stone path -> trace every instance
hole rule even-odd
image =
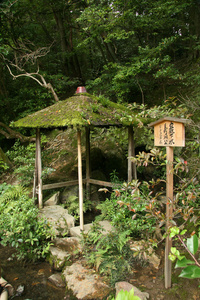
[[[50,247],[50,254],[49,261],[56,273],[48,279],[58,287],[66,283],[68,289],[71,289],[75,297],[82,300],[93,299],[99,300],[104,299],[109,295],[111,289],[93,269],[88,269],[83,259],[77,261],[77,256],[81,257],[82,249],[80,242],[81,234],[80,226],[75,226],[75,221],[74,217],[68,214],[68,211],[58,204],[59,196],[56,194],[55,196],[50,198],[45,204],[44,208],[40,212],[40,217],[45,217],[53,227],[57,236],[53,243],[55,244]],[[109,221],[101,221],[99,222],[102,227],[102,234],[106,234],[113,229]],[[93,224],[84,224],[84,232],[87,233]],[[140,297],[145,300],[148,299],[148,294],[141,293]],[[69,262],[74,261],[70,266],[67,266]],[[126,286],[127,290],[131,287],[130,286]],[[64,278],[64,281],[61,279]]]

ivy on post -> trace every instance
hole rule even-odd
[[[166,233],[171,226],[172,215],[173,199],[173,147],[185,147],[185,128],[184,124],[189,120],[170,117],[165,117],[154,122],[149,124],[150,127],[154,127],[154,146],[162,146],[166,147],[167,160],[166,173]],[[165,249],[165,288],[171,288],[171,262],[169,259],[170,250],[172,246],[172,240],[168,234],[166,238]]]

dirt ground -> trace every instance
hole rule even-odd
[[[10,260],[13,250],[8,247],[5,248],[0,245],[0,253],[1,267],[3,270],[3,275],[16,290],[21,285],[25,287],[24,293],[20,296],[13,298],[16,299],[49,300],[53,300],[76,299],[68,293],[66,294],[65,288],[57,288],[48,281],[48,277],[53,273],[49,264],[45,262],[41,262],[37,264],[23,264],[16,260]],[[180,278],[178,276],[181,271],[172,269],[172,287],[169,289],[165,289],[164,284],[164,251],[160,250],[160,254],[162,258],[161,264],[158,270],[154,269],[150,265],[143,267],[139,266],[135,268],[133,274],[128,281],[140,289],[141,291],[148,292],[150,296],[149,300],[200,300],[200,288],[198,288],[200,281],[199,279],[192,280]]]
[[[187,279],[178,277],[182,269],[174,269],[174,265],[172,263],[172,274],[171,279],[172,285],[170,289],[165,289],[164,270],[164,249],[160,249],[159,254],[161,258],[161,263],[159,269],[157,270],[153,268],[149,265],[142,268],[138,266],[134,272],[134,277],[130,278],[129,282],[137,287],[142,291],[149,293],[150,297],[150,300],[179,300],[177,299],[184,300],[199,300],[200,298],[200,283],[200,279]]]

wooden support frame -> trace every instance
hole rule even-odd
[[[129,126],[128,129],[128,182],[130,182],[134,179],[137,179],[137,174],[136,165],[131,161],[130,157],[134,157],[135,155],[134,137],[133,127],[131,126]]]
[[[82,170],[82,163],[81,140],[81,131],[79,128],[77,131],[77,138],[78,160],[78,180],[68,181],[49,184],[43,185],[42,180],[42,172],[41,149],[41,145],[40,130],[38,127],[36,130],[36,155],[35,168],[33,190],[33,197],[34,199],[37,193],[38,197],[38,204],[39,208],[43,208],[43,198],[42,191],[44,190],[53,189],[70,186],[77,185],[79,186],[79,200],[80,222],[80,228],[83,232],[84,228],[83,205],[83,184],[86,184],[86,193],[87,197],[90,197],[90,184],[113,188],[113,184],[110,182],[93,179],[90,178],[91,174],[90,151],[90,128],[85,126],[86,144],[86,177],[87,178],[83,179]],[[128,129],[128,156],[135,156],[134,139],[133,128],[131,125]],[[134,165],[128,157],[128,179],[128,180],[137,179],[137,173],[135,163]]]

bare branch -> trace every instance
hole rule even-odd
[[[24,143],[25,142],[34,142],[35,140],[35,138],[33,137],[29,137],[25,136],[22,134],[12,129],[8,126],[5,124],[1,122],[0,123],[0,127],[4,127],[2,128],[4,129],[0,128],[0,134],[4,135],[7,139],[18,139],[22,142]]]
[[[40,76],[44,77],[43,76],[37,73],[26,73],[15,75],[13,74],[9,66],[6,64],[7,67],[11,76],[12,76],[14,80],[20,77],[21,77],[25,76],[30,78],[34,80],[40,85],[43,87],[46,87],[45,84],[41,83],[36,77],[34,77],[34,75],[37,76],[37,75]],[[17,67],[15,64],[16,68],[17,68]]]
[[[32,50],[35,46],[31,41],[27,40],[24,41],[26,42],[18,41],[19,45],[19,46],[15,51],[19,52],[18,56],[15,56],[15,60],[17,65],[22,67],[27,64],[25,63],[30,63],[33,65],[35,65],[37,63],[37,59],[46,56],[50,51],[51,47],[53,44],[53,42],[50,46],[46,47],[42,47],[35,49],[37,50]]]
[[[28,77],[34,80],[41,86],[47,89],[51,92],[53,96],[55,101],[58,102],[59,100],[59,99],[51,83],[47,83],[44,77],[40,74],[39,73],[39,65],[37,72],[35,72],[31,73],[27,72],[16,64],[10,63],[10,65],[11,65],[21,72],[25,72],[17,75],[14,75],[12,71],[8,64],[6,64],[7,67],[11,76],[14,78],[12,79],[16,79],[20,77]],[[39,78],[39,79],[37,78],[38,76]]]
[[[32,49],[36,47],[35,46],[31,41],[27,40],[18,42],[19,46],[15,50],[14,55],[14,59],[15,63],[7,60],[3,55],[1,55],[6,63],[6,65],[10,74],[13,78],[14,79],[16,79],[20,77],[28,77],[35,81],[41,86],[47,89],[51,92],[53,96],[55,101],[58,103],[59,99],[51,83],[47,83],[44,77],[44,76],[39,73],[39,65],[37,61],[39,57],[40,58],[47,55],[50,51],[51,47],[53,44],[53,42],[50,46],[46,47],[41,47],[33,51]],[[24,67],[27,63],[30,63],[37,66],[37,71],[35,72],[27,72]],[[13,67],[19,72],[16,76],[11,69],[11,67]]]

